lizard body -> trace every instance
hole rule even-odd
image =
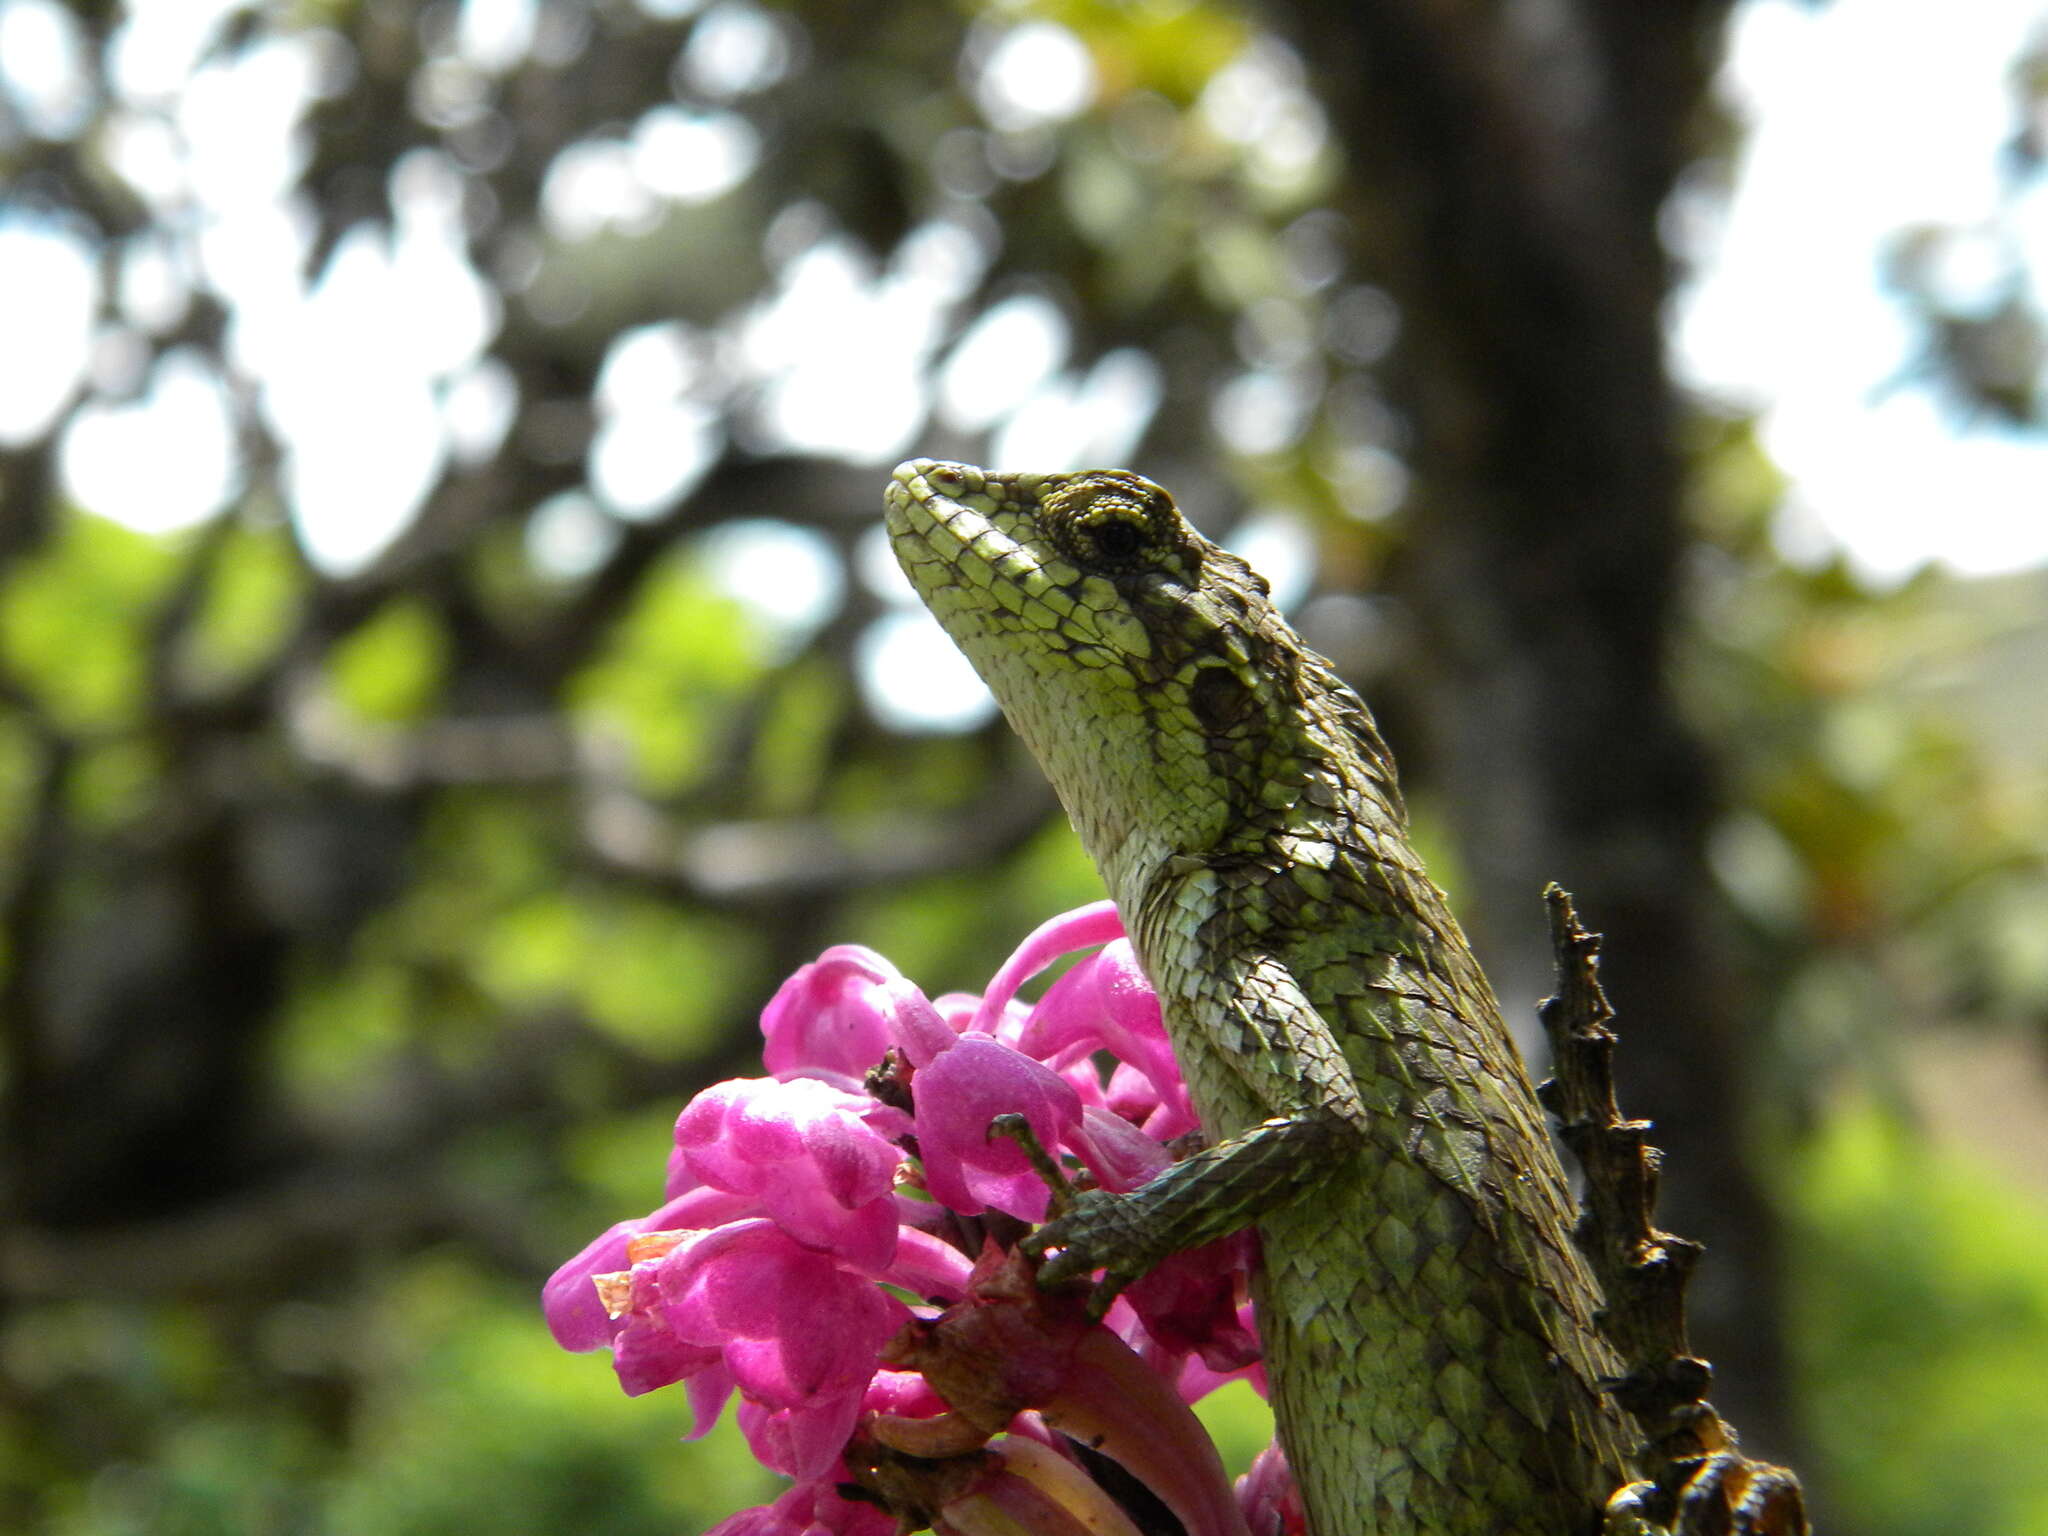
[[[1461,931],[1410,846],[1393,766],[1366,707],[1288,627],[1250,567],[1190,529],[1161,488],[1127,471],[1003,475],[922,459],[897,469],[886,502],[898,560],[1044,767],[1113,895],[1163,1011],[1210,1144],[1128,1197],[1093,1191],[1041,1232],[1049,1278],[1107,1267],[1112,1286],[1144,1272],[1162,1256],[1257,1222],[1264,1256],[1254,1295],[1276,1417],[1315,1535],[1560,1536],[1597,1530],[1606,1496],[1627,1479],[1628,1435],[1601,1383],[1618,1364],[1595,1328],[1596,1289],[1573,1246],[1567,1188],[1521,1062]]]

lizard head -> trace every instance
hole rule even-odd
[[[929,608],[970,659],[1048,775],[1115,893],[1175,854],[1209,852],[1262,807],[1279,810],[1299,794],[1304,778],[1291,721],[1303,649],[1269,603],[1266,583],[1241,560],[1192,530],[1162,487],[1126,470],[996,475],[967,465],[920,459],[898,467],[886,494],[888,525],[896,556]]]

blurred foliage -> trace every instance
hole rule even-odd
[[[1817,1445],[1840,1466],[1841,1518],[1858,1528],[1913,1533],[2048,1530],[2048,1467],[2019,1451],[2048,1433],[2048,1400],[2039,1389],[2038,1367],[2048,1353],[2048,1213],[1969,1158],[1934,1151],[1890,1116],[1865,1104],[1839,1110],[1804,1150],[1798,1197],[1807,1244],[1799,1256],[1794,1335],[1810,1385]]]
[[[1771,980],[1777,1007],[1770,1034],[1781,1083],[1766,1105],[1809,1126],[1824,1098],[1848,1080],[1900,1101],[1894,1054],[1916,1025],[1965,1023],[2048,1036],[2048,852],[2041,813],[2048,791],[2037,716],[2013,704],[2035,686],[2048,624],[2048,583],[2037,572],[1963,582],[1931,568],[1888,590],[1862,583],[1841,559],[1801,567],[1773,555],[1769,528],[1780,487],[1745,427],[1723,423],[1714,433],[1696,489],[1703,540],[1695,552],[1693,620],[1681,682],[1697,716],[1724,741],[1731,807],[1713,833],[1712,865]]]
[[[1450,614],[1414,530],[1457,531],[1459,453],[1514,482],[1544,466],[1493,454],[1487,426],[1581,394],[1541,260],[1517,269],[1515,356],[1558,368],[1533,394],[1447,392],[1405,341],[1478,351],[1494,312],[1431,316],[1415,270],[1462,274],[1511,232],[1445,233],[1448,190],[1520,164],[1521,138],[1458,139],[1486,114],[1464,97],[1397,146],[1364,142],[1313,46],[1336,19],[1307,4],[787,5],[596,1],[222,5],[172,88],[121,56],[144,26],[126,7],[0,0],[0,18],[51,17],[76,46],[77,99],[10,73],[0,97],[0,213],[86,242],[98,270],[90,353],[41,423],[0,443],[0,1001],[7,1145],[0,1257],[0,1527],[74,1535],[698,1530],[769,1490],[728,1426],[684,1447],[680,1405],[621,1398],[603,1362],[554,1352],[533,1303],[540,1278],[601,1228],[655,1204],[674,1109],[698,1085],[755,1067],[754,1016],[782,976],[832,942],[873,944],[932,992],[978,987],[1017,937],[1101,889],[1032,768],[985,710],[909,724],[901,700],[942,691],[940,670],[889,691],[877,656],[903,595],[870,573],[879,479],[901,451],[1141,456],[1210,532],[1277,525],[1319,569],[1298,613],[1384,710],[1436,869],[1475,903],[1486,899],[1430,628],[1499,637],[1513,672],[1521,564],[1474,560]],[[1788,562],[1772,536],[1784,490],[1747,421],[1697,410],[1673,453],[1682,506],[1614,496],[1625,520],[1669,523],[1679,579],[1629,567],[1718,799],[1702,820],[1712,917],[1748,979],[1743,1115],[1717,1132],[1760,1168],[1784,1218],[1796,1392],[1831,1530],[2048,1533],[2035,1439],[2048,1363],[2048,1231],[2037,1196],[1998,1186],[1955,1145],[2010,1130],[1931,1117],[1904,1063],[1931,1024],[2048,1039],[2048,598],[2039,575],[1870,587],[1843,565]],[[146,151],[206,127],[179,112],[286,49],[319,83],[286,126],[277,210],[305,239],[283,287],[329,282],[435,209],[455,227],[439,309],[480,315],[470,351],[403,378],[397,357],[311,425],[294,415],[262,289],[211,245],[203,187],[152,181]],[[140,533],[91,507],[93,413],[133,409],[173,353],[221,385],[236,464],[219,504],[175,531]],[[2030,420],[2038,334],[2026,305],[1944,314],[1936,231],[1905,232],[1891,279],[1926,302],[1930,353],[1986,411]],[[428,484],[353,561],[313,538],[320,482],[397,452],[393,400],[439,422]],[[1633,113],[1710,55],[1722,5],[1601,10]],[[1005,98],[990,61],[1018,40],[1081,50],[1089,88],[1065,107]],[[1492,78],[1543,121],[1542,71],[1463,69],[1493,25],[1473,8],[1444,41],[1459,92]],[[899,374],[913,402],[898,443],[844,439]],[[1243,1393],[1206,1409],[1236,1464],[1265,1433]],[[867,327],[867,352],[816,380],[824,312]],[[751,170],[693,191],[708,133],[752,143]],[[1042,369],[1018,335],[981,329],[1019,306],[1054,318]],[[460,399],[510,396],[501,430],[453,429]],[[1683,144],[1716,153],[1730,130],[1690,97]],[[1624,867],[1666,829],[1631,828],[1587,853]],[[981,406],[948,370],[965,355],[989,382],[1017,388]],[[1392,47],[1431,5],[1367,7]],[[837,283],[823,309],[782,309],[802,274]],[[875,310],[925,282],[925,309]],[[163,496],[185,472],[160,442]]]
[[[70,731],[103,732],[132,724],[141,713],[147,681],[146,618],[177,570],[174,554],[157,541],[93,516],[66,517],[59,535],[13,570],[5,588],[0,650],[10,670],[54,724]]]

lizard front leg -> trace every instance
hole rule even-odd
[[[1057,1249],[1040,1274],[1048,1285],[1103,1269],[1095,1297],[1098,1307],[1171,1254],[1211,1242],[1247,1227],[1325,1178],[1333,1161],[1349,1157],[1360,1147],[1366,1111],[1333,1035],[1283,963],[1268,955],[1221,967],[1212,975],[1211,1015],[1221,1026],[1204,1053],[1225,1063],[1251,1103],[1266,1111],[1268,1117],[1232,1134],[1228,1126],[1204,1127],[1219,1138],[1128,1194],[1089,1189],[1071,1198],[1065,1210],[1031,1236],[1026,1247],[1038,1255]]]

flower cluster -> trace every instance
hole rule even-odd
[[[1274,1451],[1233,1496],[1189,1404],[1236,1374],[1258,1379],[1257,1342],[1243,1288],[1253,1249],[1249,1233],[1171,1258],[1121,1295],[1098,1323],[1077,1295],[1042,1292],[1014,1239],[1047,1216],[1052,1193],[1018,1137],[989,1133],[998,1116],[1018,1116],[1039,1148],[1110,1192],[1132,1191],[1169,1164],[1168,1143],[1197,1127],[1151,991],[1109,902],[1067,913],[1031,933],[982,995],[930,999],[875,952],[837,946],[787,980],[763,1013],[765,1078],[727,1081],[699,1093],[678,1118],[662,1207],[610,1229],[557,1271],[544,1291],[547,1322],[565,1349],[610,1348],[621,1385],[631,1395],[682,1382],[700,1435],[738,1393],[738,1423],[760,1461],[797,1481],[776,1504],[732,1516],[712,1536],[882,1536],[926,1522],[941,1533],[1125,1531],[1129,1521],[1063,1449],[1069,1435],[1124,1463],[1199,1536],[1241,1536],[1250,1511],[1264,1533],[1299,1528],[1298,1502]],[[1066,953],[1096,945],[1028,1007],[1017,988]]]

